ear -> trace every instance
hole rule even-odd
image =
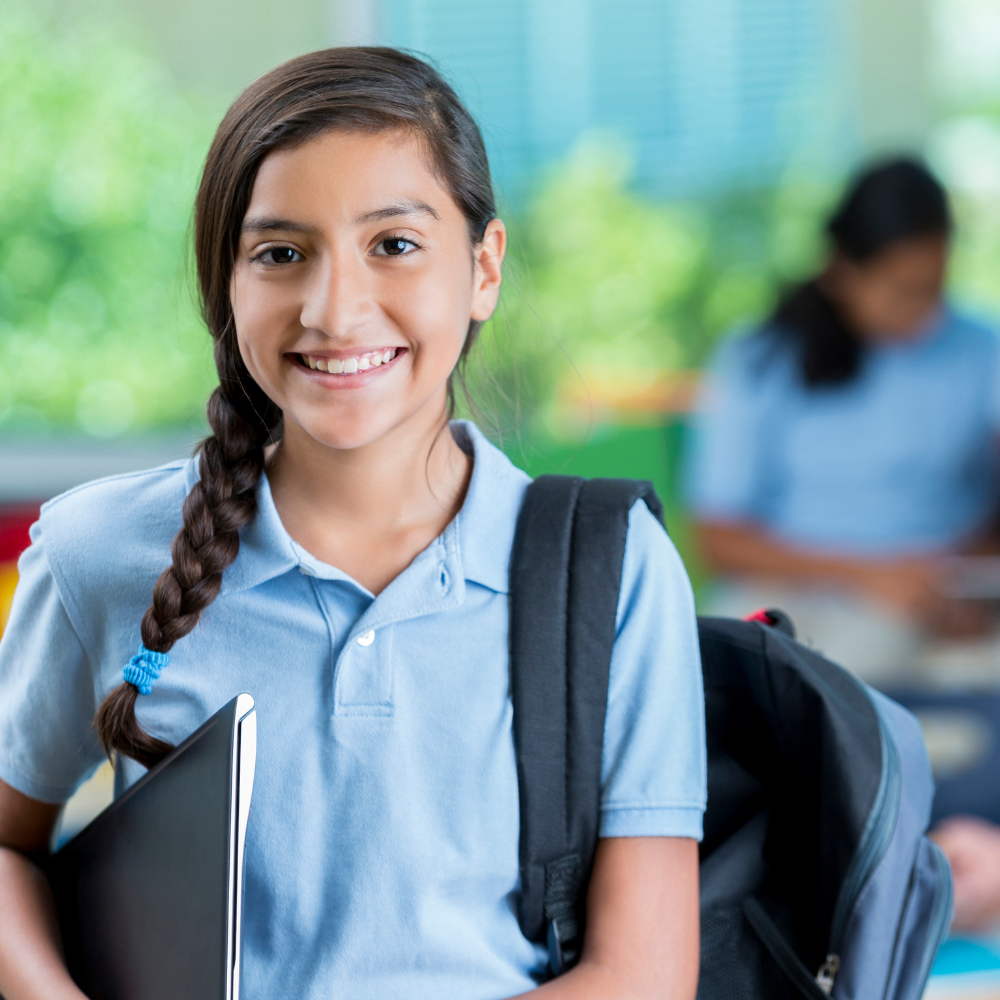
[[[487,226],[481,243],[475,247],[473,255],[475,267],[471,319],[482,322],[489,319],[496,307],[502,280],[502,265],[506,250],[507,240],[506,228],[500,219],[494,218]]]

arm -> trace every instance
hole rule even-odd
[[[588,920],[581,962],[571,971],[524,996],[552,1000],[694,1000],[699,968],[698,850],[695,840],[675,837],[619,837],[599,840],[587,901]]]
[[[61,807],[41,802],[23,795],[0,780],[0,910],[5,916],[0,922],[0,994],[7,1000],[86,1000],[71,979],[63,961],[52,896],[45,876],[31,858],[47,853],[49,840]]]
[[[909,617],[926,618],[941,601],[939,589],[944,569],[933,556],[911,556],[899,558],[855,557],[812,551],[780,541],[752,522],[704,520],[697,527],[701,547],[707,562],[716,572],[749,575],[793,582],[832,582],[860,593]]]
[[[701,520],[696,526],[702,551],[711,568],[720,573],[745,574],[776,578],[800,580],[832,579],[845,584],[859,585],[871,561],[811,552],[785,543],[768,534],[766,530],[748,521]]]

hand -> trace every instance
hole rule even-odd
[[[908,557],[899,559],[871,560],[858,566],[859,583],[862,591],[873,600],[915,622],[923,622],[941,599],[940,588],[945,572],[943,565],[937,560],[929,557]]]
[[[866,595],[918,625],[933,636],[958,640],[979,638],[989,633],[995,625],[995,614],[989,605],[981,601],[955,599],[945,595],[943,585],[949,571],[946,563],[933,557],[911,557],[899,559],[872,561],[859,568],[860,587]]]
[[[1000,827],[976,817],[960,816],[946,819],[932,831],[931,836],[941,846],[951,865],[954,890],[954,914],[952,927],[957,931],[980,932],[993,929],[1000,921]]]
[[[947,598],[940,598],[932,605],[923,621],[926,628],[933,636],[955,640],[971,640],[985,637],[995,630],[997,622],[996,610],[987,601]]]

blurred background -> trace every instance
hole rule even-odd
[[[15,561],[42,500],[86,480],[186,456],[204,431],[204,402],[216,381],[207,336],[198,317],[190,251],[191,207],[203,156],[223,110],[247,83],[288,57],[337,43],[400,45],[430,57],[452,81],[482,126],[513,244],[501,308],[484,331],[470,374],[476,420],[533,475],[545,471],[651,478],[667,503],[668,521],[700,594],[709,581],[683,507],[679,473],[689,419],[707,361],[723,334],[765,319],[785,287],[816,272],[825,255],[823,224],[853,169],[877,156],[906,153],[923,156],[950,191],[957,225],[948,279],[950,299],[987,322],[1000,313],[1000,3],[988,0],[446,0],[0,0],[0,631],[16,581]],[[967,722],[935,731],[944,756],[961,760],[975,727]],[[979,734],[976,752],[981,760],[992,737]]]
[[[452,0],[0,0],[0,503],[19,506],[2,530],[20,537],[34,503],[85,479],[186,454],[203,429],[203,404],[215,380],[207,338],[197,316],[188,246],[193,195],[203,154],[224,107],[256,76],[290,56],[332,43],[383,42],[425,52],[448,74],[482,124],[514,245],[503,307],[484,335],[472,381],[480,418],[531,473],[546,469],[652,477],[670,505],[672,530],[699,581],[674,478],[684,413],[690,408],[700,369],[720,334],[766,315],[782,285],[811,272],[823,252],[821,224],[849,170],[873,154],[924,152],[953,193],[960,227],[949,283],[965,305],[989,311],[1000,297],[1000,8],[991,0],[532,0],[496,4]],[[10,585],[10,567],[0,583],[0,623]],[[0,561],[17,546],[0,533]]]

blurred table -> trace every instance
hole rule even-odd
[[[1000,936],[973,939],[969,938],[951,938],[944,943],[935,962],[924,1000],[1000,1000]]]
[[[0,437],[0,505],[45,500],[84,482],[112,475],[150,468],[190,455],[202,433],[197,430],[109,440],[101,440],[70,435],[24,435]]]

